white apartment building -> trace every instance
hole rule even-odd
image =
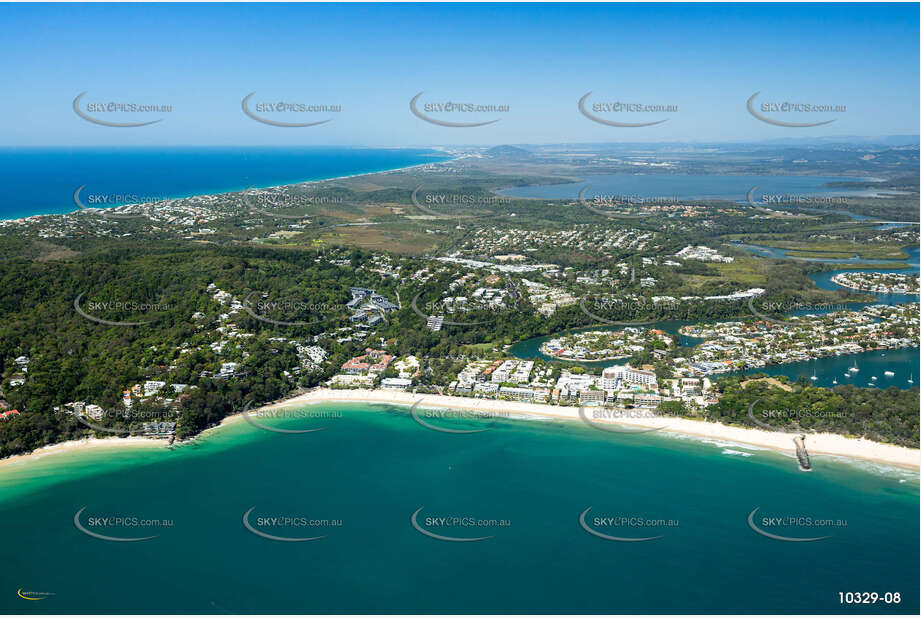
[[[616,365],[603,369],[602,374],[601,385],[602,389],[609,392],[617,390],[624,386],[630,386],[637,385],[652,389],[657,388],[657,380],[654,372],[635,369],[627,365]]]

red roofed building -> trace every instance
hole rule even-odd
[[[342,373],[354,375],[360,375],[367,371],[371,373],[381,373],[385,371],[394,357],[380,350],[374,350],[367,348],[366,350],[367,354],[352,358],[341,366]]]
[[[6,420],[11,417],[15,415],[16,416],[20,415],[19,411],[15,409],[4,412],[0,412],[0,420]]]

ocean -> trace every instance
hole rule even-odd
[[[404,407],[350,403],[322,405],[330,418],[261,419],[264,424],[287,429],[326,427],[309,434],[279,434],[238,421],[176,448],[67,453],[0,468],[0,543],[4,556],[0,590],[0,613],[19,613],[918,613],[918,477],[907,471],[815,455],[813,473],[800,473],[792,456],[729,443],[653,434],[611,434],[575,422],[500,420],[429,420],[447,427],[488,430],[464,435],[434,432],[414,422]],[[839,591],[899,592],[900,603],[851,606],[840,604]],[[831,519],[835,525],[775,527],[767,517]],[[747,519],[755,508],[755,526],[781,536],[826,539],[810,542],[778,541],[753,531]],[[612,541],[587,532],[579,516],[591,507],[584,521],[591,530],[623,538],[657,538],[647,541]],[[135,543],[102,540],[80,531],[73,520],[89,532],[123,538],[156,537]],[[455,542],[436,539],[425,532],[456,538],[492,537],[479,541]],[[324,538],[299,542],[270,540],[257,532],[285,538]]]
[[[83,184],[85,194],[126,196],[117,203],[141,202],[244,190],[248,187],[266,187],[388,170],[443,160],[450,158],[439,151],[424,149],[381,149],[329,147],[264,147],[100,148],[0,148],[0,219],[12,219],[41,214],[60,214],[77,210],[73,194]]]

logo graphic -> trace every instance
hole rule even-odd
[[[74,191],[73,198],[74,204],[80,209],[99,213],[103,218],[110,219],[125,219],[144,218],[144,215],[133,215],[125,213],[117,213],[107,212],[108,209],[103,209],[86,206],[81,199],[80,194],[87,185],[83,184]]]
[[[655,428],[633,429],[621,429],[603,424],[599,424],[591,421],[586,414],[586,406],[580,405],[578,414],[581,420],[593,428],[604,431],[613,433],[628,434],[649,433],[662,430],[668,428],[665,426]],[[637,418],[659,418],[655,416],[633,410],[620,409],[606,406],[596,408],[591,408],[595,411],[594,416],[598,419],[598,411],[603,411],[602,417],[615,422],[619,419],[634,417]]]
[[[51,596],[56,594],[52,592],[28,591],[24,591],[20,587],[17,591],[17,596],[25,600],[34,601],[39,601],[44,600]]]
[[[428,537],[443,541],[454,542],[472,542],[481,541],[494,538],[494,536],[473,537],[472,538],[464,537],[455,537],[439,535],[424,529],[418,522],[417,517],[424,507],[420,507],[411,515],[411,524],[417,531]]]
[[[124,322],[104,320],[91,315],[87,313],[81,308],[80,303],[85,293],[81,293],[74,301],[74,306],[77,313],[88,320],[105,325],[120,326],[139,326],[152,323],[152,321],[134,322]]]
[[[80,108],[80,100],[89,91],[84,91],[77,96],[73,102],[73,109],[76,114],[82,118],[92,123],[104,126],[120,128],[124,128],[137,127],[155,124],[161,122],[163,119],[136,123],[121,123],[102,120],[95,118],[91,116]],[[116,105],[110,102],[109,106]]]
[[[666,122],[668,118],[656,121],[643,123],[630,123],[618,122],[604,119],[589,112],[585,106],[585,102],[592,93],[592,91],[588,91],[579,101],[578,106],[580,112],[592,121],[609,126],[616,127],[632,128],[652,126]]]
[[[75,513],[73,520],[75,527],[81,532],[91,537],[106,541],[119,542],[136,542],[150,540],[158,537],[160,535],[153,535],[153,536],[129,538],[115,537],[103,535],[90,531],[81,524],[80,520],[80,516],[87,507],[85,506]]]
[[[320,121],[313,122],[299,123],[276,121],[261,117],[250,110],[248,104],[251,97],[255,94],[255,90],[243,98],[241,104],[243,113],[252,119],[267,125],[278,127],[292,128],[293,127],[307,127],[320,125],[330,122],[332,118]]]
[[[606,319],[591,312],[585,307],[585,303],[586,299],[583,297],[580,301],[579,306],[581,311],[586,315],[596,321],[607,324],[612,325],[637,326],[652,324],[655,320],[645,321],[614,321]]]
[[[242,519],[243,526],[250,532],[256,535],[270,540],[282,542],[305,542],[319,540],[327,537],[329,535],[325,535],[310,537],[302,537],[296,538],[271,535],[254,528],[249,521],[249,516],[256,507],[253,506],[243,514]]]
[[[421,91],[411,99],[409,106],[412,113],[419,118],[429,123],[445,127],[460,128],[466,128],[483,126],[492,124],[499,121],[498,119],[482,122],[461,123],[439,120],[422,113],[417,106],[417,101],[425,91]],[[440,106],[445,112],[458,111],[468,111],[465,109],[469,104],[452,104],[450,102]],[[453,109],[456,105],[457,109]]]
[[[587,209],[595,213],[608,218],[616,218],[633,219],[644,218],[648,216],[644,214],[637,214],[633,215],[616,213],[596,208],[589,204],[585,199],[585,194],[587,190],[591,185],[587,184],[580,192],[578,196],[578,201]]]
[[[818,537],[804,538],[782,536],[773,534],[760,529],[754,522],[754,515],[761,507],[756,507],[748,516],[747,521],[750,528],[755,532],[765,537],[780,541],[791,542],[813,542],[831,538],[832,535]]]
[[[428,429],[439,432],[453,434],[468,434],[484,432],[489,430],[489,428],[478,429],[474,430],[460,430],[437,427],[422,420],[418,415],[416,408],[425,398],[420,398],[411,406],[410,411],[411,417],[420,425]]]
[[[777,126],[786,127],[797,128],[814,127],[829,124],[835,121],[835,119],[813,123],[796,123],[776,120],[763,115],[755,111],[753,104],[755,99],[761,92],[757,91],[747,100],[747,108],[750,114],[763,122]],[[777,111],[796,111],[794,105],[785,103],[778,105],[771,105],[771,107],[778,107]],[[784,106],[790,106],[787,108]]]
[[[249,305],[249,298],[257,292],[251,291],[244,299],[242,305],[245,312],[255,319],[264,322],[282,326],[304,326],[318,323],[322,320],[316,320],[308,322],[299,321],[297,322],[291,322],[275,320],[256,314]]]
[[[768,316],[760,312],[755,308],[753,303],[754,297],[749,297],[747,303],[748,308],[752,314],[762,320],[781,325],[788,325],[792,323],[785,320],[779,320]]]
[[[492,211],[488,211],[483,214],[477,215],[453,215],[437,212],[421,205],[417,199],[417,195],[422,186],[421,184],[415,188],[411,194],[411,201],[414,206],[423,212],[444,219],[472,219],[497,215]]]
[[[245,421],[254,426],[261,429],[272,432],[286,434],[303,434],[321,431],[327,429],[326,427],[315,428],[311,429],[303,429],[297,430],[277,428],[265,425],[257,421],[249,414],[249,410],[252,406],[252,402],[248,402],[241,413]]]
[[[595,536],[606,540],[620,542],[640,542],[656,540],[664,537],[664,535],[660,535],[656,536],[639,538],[627,537],[621,537],[609,535],[599,532],[590,527],[586,521],[586,516],[593,507],[590,506],[580,514],[579,521],[581,527],[589,533]]]

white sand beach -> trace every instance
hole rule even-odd
[[[112,449],[121,449],[126,447],[157,448],[165,447],[168,443],[168,438],[153,438],[136,436],[122,437],[113,436],[105,438],[97,438],[93,437],[79,440],[73,440],[45,446],[28,453],[11,456],[0,460],[0,467],[13,467],[51,455],[56,455],[78,451]]]
[[[374,402],[401,405],[410,405],[421,400],[420,406],[475,411],[513,417],[537,416],[581,421],[578,406],[563,406],[439,395],[421,394],[379,389],[371,390],[347,390],[317,389],[306,394],[268,406],[267,409],[333,402]],[[662,428],[666,432],[752,445],[793,454],[793,433],[773,432],[759,429],[728,426],[720,423],[661,416],[645,416],[641,418],[619,418],[615,421],[593,418],[590,411],[585,414],[594,423],[613,422],[620,425],[642,428]],[[916,470],[921,469],[921,451],[901,446],[879,443],[864,439],[849,438],[838,434],[807,434],[806,447],[810,454],[823,454],[877,462]]]
[[[381,389],[336,389],[320,388],[304,394],[251,410],[253,415],[265,410],[344,402],[378,403],[409,406],[419,401],[421,408],[440,408],[471,411],[509,418],[545,417],[582,422],[578,406],[565,406],[415,393]],[[660,428],[664,432],[756,446],[790,454],[794,454],[793,433],[773,432],[759,429],[729,426],[720,423],[644,414],[642,418],[625,417],[614,420],[595,418],[587,407],[586,417],[593,423],[608,423],[639,428]],[[810,454],[832,455],[850,459],[870,461],[915,470],[921,469],[921,450],[847,437],[837,434],[807,434],[806,447]],[[141,437],[90,438],[49,445],[32,452],[0,460],[0,466],[12,466],[49,455],[91,449],[137,447],[143,448],[166,447],[167,440]],[[220,431],[221,427],[241,421],[242,414],[227,417],[217,426],[206,430],[204,434]]]

